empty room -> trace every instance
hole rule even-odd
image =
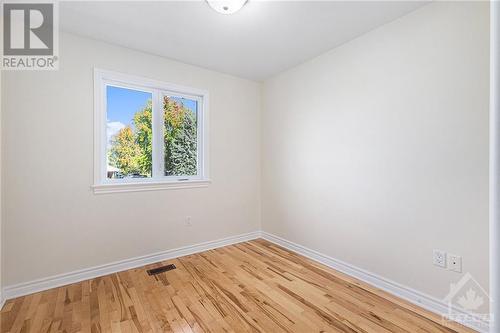
[[[0,134],[0,333],[84,333],[315,332],[500,333],[500,1],[333,1],[277,0],[91,1],[1,0]]]

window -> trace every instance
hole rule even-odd
[[[202,90],[177,86],[170,84],[108,71],[95,70],[94,76],[95,100],[95,140],[94,193],[101,193],[152,190],[175,188],[208,186],[207,127],[208,93]]]

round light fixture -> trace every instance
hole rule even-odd
[[[211,8],[218,12],[222,14],[226,14],[226,15],[235,13],[243,7],[247,1],[248,0],[207,0],[207,2]]]

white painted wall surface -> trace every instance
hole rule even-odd
[[[263,89],[262,142],[262,218],[263,230],[372,272],[440,299],[448,293],[450,283],[458,280],[461,275],[432,265],[432,250],[436,248],[463,256],[463,271],[471,273],[487,290],[488,282],[488,95],[489,16],[488,3],[443,2],[431,4],[265,82]]]
[[[5,241],[4,285],[10,285],[138,256],[257,230],[260,226],[259,202],[260,190],[260,153],[259,138],[260,116],[260,84],[253,82],[72,35],[62,33],[60,37],[60,70],[51,72],[4,72],[3,85],[3,132],[4,146],[2,162],[4,174],[4,223]],[[207,188],[96,195],[91,191],[93,166],[93,66],[102,68],[208,90],[210,94],[210,174],[213,183]],[[185,219],[188,215],[192,217],[193,227],[185,227]]]
[[[0,71],[0,307],[4,298],[3,291],[3,281],[2,277],[3,271],[3,263],[4,263],[2,247],[3,247],[3,235],[2,231],[3,227],[3,215],[2,206],[3,198],[2,178],[3,180],[2,167],[3,151],[2,138],[3,134],[2,127],[2,71]],[[4,23],[1,20],[0,23]]]
[[[492,1],[490,4],[490,143],[490,168],[489,172],[490,180],[490,220],[489,229],[490,251],[489,255],[490,301],[490,312],[494,318],[500,318],[500,210],[500,1]],[[500,320],[493,320],[490,325],[490,332],[495,333],[500,331]]]

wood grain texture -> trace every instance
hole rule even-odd
[[[473,332],[457,324],[441,326],[441,318],[354,279],[271,243],[259,239],[114,274],[22,297],[8,301],[0,313],[0,333],[113,332],[127,333],[143,332],[326,332]],[[145,270],[174,263],[177,269],[150,277]]]

